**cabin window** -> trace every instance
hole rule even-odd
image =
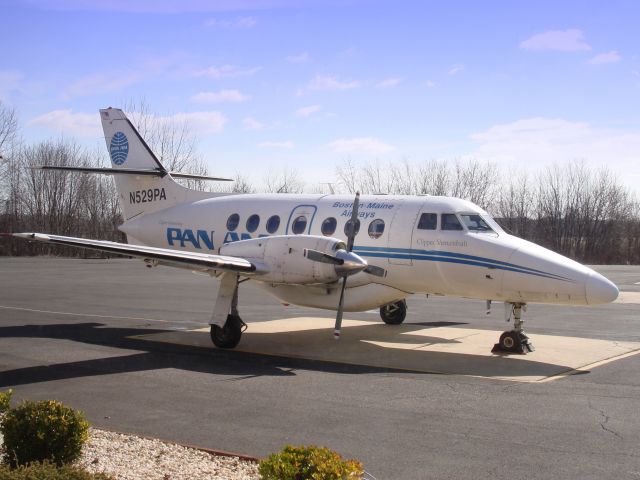
[[[292,226],[292,232],[295,234],[301,234],[305,231],[307,223],[307,219],[305,216],[301,215],[302,216],[299,216],[293,221]]]
[[[248,232],[254,232],[256,231],[258,227],[260,222],[260,216],[256,214],[252,214],[247,220],[246,224],[246,228]]]
[[[335,217],[330,217],[325,219],[322,223],[321,228],[321,233],[326,236],[330,236],[334,234],[336,230],[337,225],[337,221]]]
[[[239,224],[239,218],[240,220],[239,214],[235,213],[229,216],[226,224],[228,232],[229,231],[235,231]]]
[[[417,229],[428,230],[436,230],[437,226],[437,214],[433,213],[422,213],[418,225]]]
[[[368,233],[371,238],[376,239],[380,237],[384,233],[385,225],[384,220],[380,219],[374,219],[370,224],[368,229]]]
[[[442,214],[442,230],[450,230],[448,231],[457,230],[464,230],[458,218],[455,214]]]
[[[355,231],[354,235],[357,235],[360,229],[360,220],[356,218],[355,224],[352,228],[352,220],[347,221],[344,228],[344,233],[348,238],[353,227],[355,230],[353,231]]]
[[[461,214],[460,216],[463,222],[466,226],[469,231],[474,232],[489,232],[493,233],[493,230],[480,215],[474,214]]]
[[[277,231],[280,225],[280,217],[277,215],[272,215],[267,221],[266,225],[266,229],[268,233],[272,234]]]

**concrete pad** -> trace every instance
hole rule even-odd
[[[463,328],[443,327],[436,324],[408,324],[389,326],[377,322],[344,320],[341,341],[334,340],[332,335],[334,320],[329,318],[301,317],[250,324],[236,350],[260,354],[420,372],[471,376],[523,382],[538,382],[556,379],[631,355],[640,353],[640,342],[618,342],[595,339],[541,335],[530,336],[537,351],[525,355],[509,354],[494,355],[490,351],[501,332]],[[140,339],[212,348],[208,328],[188,331],[170,332],[136,336]]]
[[[620,291],[618,298],[613,303],[634,304],[640,304],[640,292],[636,292]]]

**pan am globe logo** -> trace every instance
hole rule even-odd
[[[124,133],[120,132],[116,132],[113,136],[111,140],[110,147],[110,155],[113,163],[119,166],[123,164],[126,160],[128,155],[129,148],[129,144],[127,138]]]

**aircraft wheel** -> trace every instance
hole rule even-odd
[[[522,341],[518,332],[514,331],[506,331],[501,334],[499,341],[499,345],[502,350],[510,352],[520,352],[522,349]]]
[[[396,325],[401,324],[405,320],[407,311],[407,306],[405,300],[402,300],[381,306],[380,308],[380,315],[383,321],[387,324]]]
[[[216,347],[226,349],[231,349],[237,346],[241,338],[244,324],[239,316],[228,315],[227,320],[224,327],[220,327],[217,325],[211,325],[210,335],[213,342]]]

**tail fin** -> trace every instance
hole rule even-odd
[[[171,207],[178,204],[208,198],[215,195],[188,189],[175,182],[128,119],[122,110],[113,108],[100,109],[102,125],[113,169],[119,171],[114,173],[115,181],[122,211],[126,221],[143,214],[150,213]],[[159,172],[158,176],[137,175],[133,172],[124,173],[127,169],[136,170],[155,170]]]

